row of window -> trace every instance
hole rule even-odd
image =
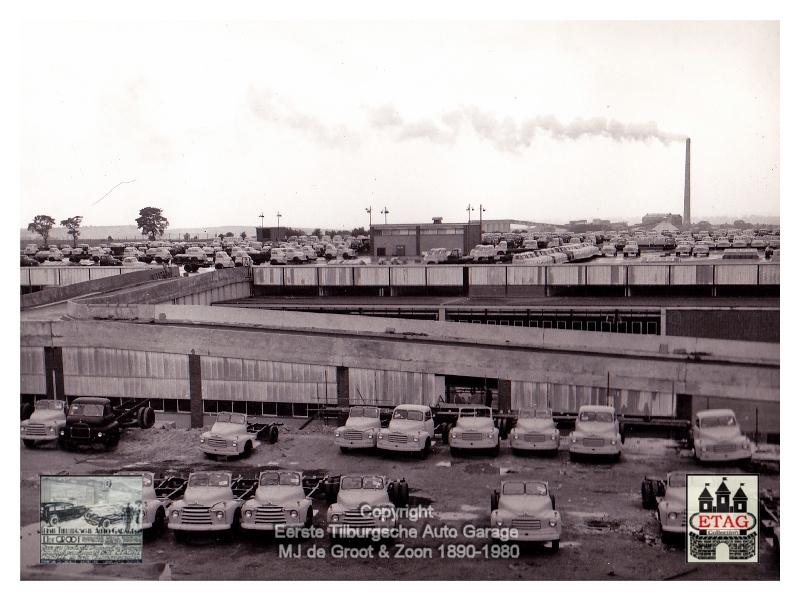
[[[606,321],[573,321],[569,322],[565,320],[532,320],[528,321],[522,320],[470,319],[458,319],[457,322],[466,323],[514,326],[518,327],[547,328],[608,332],[659,335],[659,323],[654,321],[639,321],[614,323]]]

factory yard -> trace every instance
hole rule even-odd
[[[206,459],[198,445],[199,430],[189,430],[185,415],[161,415],[153,430],[127,429],[114,452],[81,451],[68,454],[51,445],[21,450],[21,580],[59,579],[294,580],[538,580],[780,580],[779,556],[770,539],[760,536],[759,564],[686,564],[684,547],[661,542],[655,512],[642,509],[640,487],[644,477],[679,470],[697,473],[742,473],[738,466],[698,465],[689,451],[666,439],[627,437],[619,462],[571,462],[563,442],[556,456],[515,456],[503,440],[499,457],[476,455],[454,458],[437,438],[429,458],[383,457],[372,451],[340,453],[333,444],[333,428],[317,420],[301,431],[301,419],[285,419],[276,445],[262,445],[248,459]],[[412,507],[432,507],[433,514],[417,520],[401,519],[407,535],[382,549],[380,544],[334,544],[325,533],[320,539],[252,540],[240,534],[229,541],[206,536],[179,543],[168,529],[157,539],[145,539],[141,565],[38,564],[39,474],[107,474],[128,471],[176,472],[185,475],[194,470],[229,470],[238,473],[254,473],[267,468],[301,470],[307,473],[378,475],[407,479]],[[547,481],[562,515],[563,529],[559,551],[537,545],[494,549],[489,539],[467,536],[489,527],[490,495],[507,476]],[[760,488],[779,491],[779,450],[760,447],[747,471],[760,473]],[[315,498],[313,526],[324,531],[326,505]],[[290,543],[293,556],[284,556]]]

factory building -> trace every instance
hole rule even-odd
[[[441,218],[436,217],[431,224],[410,224],[372,225],[370,229],[370,239],[373,255],[378,257],[413,256],[419,256],[433,248],[444,248],[448,250],[459,249],[465,254],[481,242],[480,222],[476,221],[465,223],[443,223]]]

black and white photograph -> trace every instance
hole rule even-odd
[[[259,8],[227,14],[167,2],[164,13],[35,13],[19,22],[20,432],[20,581],[461,582],[535,582],[592,582],[780,582],[780,336],[781,104],[784,24],[779,17],[720,15],[643,18],[636,14],[542,17],[532,12],[412,11],[407,16],[326,8],[312,15]],[[139,540],[136,560],[91,560],[92,549],[62,559],[72,523]],[[122,479],[139,500],[126,507],[103,483]]]

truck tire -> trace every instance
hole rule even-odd
[[[404,507],[408,505],[409,495],[409,490],[407,482],[405,480],[400,480],[397,484],[396,488],[397,490],[398,500],[397,507]]]
[[[498,509],[499,501],[499,493],[495,490],[494,490],[491,495],[490,505],[490,509],[492,512]]]
[[[113,431],[109,433],[107,438],[102,442],[106,450],[109,451],[115,448],[118,444],[120,439],[120,434],[118,429],[117,431]]]
[[[23,442],[26,448],[34,448],[36,444],[35,440],[25,439],[23,439]]]
[[[215,264],[214,268],[218,270],[223,268],[223,265],[220,263],[215,263]]]
[[[551,543],[551,549],[553,553],[559,552],[558,551],[560,546],[560,540],[553,540]]]
[[[304,527],[309,529],[312,525],[313,519],[313,510],[311,506],[309,506],[304,523]]]
[[[493,448],[491,452],[491,456],[496,457],[498,457],[500,453],[500,444],[499,439],[497,445]]]
[[[35,409],[33,404],[25,402],[21,406],[21,421],[28,420],[33,413]]]
[[[249,440],[245,443],[242,455],[245,458],[249,458],[252,454],[253,447],[252,446],[252,442]]]
[[[641,493],[642,507],[647,510],[654,509],[656,504],[655,499],[653,492],[652,485],[652,481],[646,478],[641,485]]]
[[[424,460],[429,454],[431,450],[431,443],[430,438],[426,438],[424,446],[422,450],[420,450],[419,457],[419,458]]]
[[[327,505],[329,506],[335,503],[337,499],[339,490],[339,486],[338,482],[332,481],[328,481],[325,485],[325,500]]]
[[[442,432],[441,432],[443,444],[448,445],[449,443],[449,436],[451,427],[448,423],[444,423],[442,427]]]
[[[278,440],[279,435],[279,431],[277,426],[274,425],[269,428],[268,439],[269,444],[275,444]]]
[[[137,419],[138,426],[142,429],[147,429],[152,427],[155,421],[155,414],[154,410],[150,407],[141,407],[138,412]]]

